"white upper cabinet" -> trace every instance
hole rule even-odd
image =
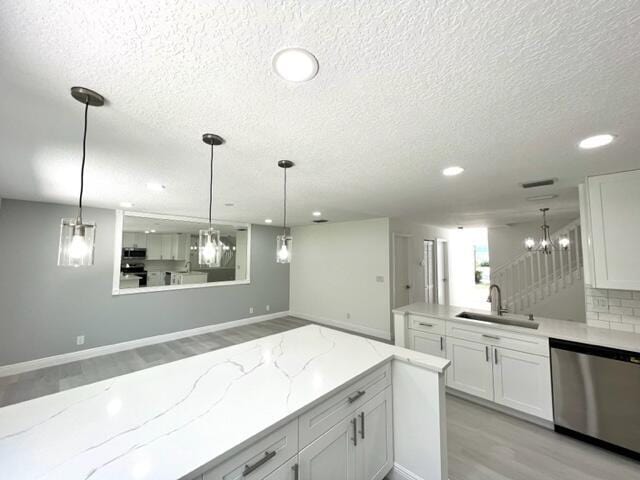
[[[592,287],[632,290],[640,290],[640,256],[638,252],[638,238],[640,238],[640,170],[590,177],[587,180],[589,219],[591,231],[590,236],[592,244],[592,258],[585,261],[592,260],[593,269]],[[585,257],[589,254],[585,250]]]

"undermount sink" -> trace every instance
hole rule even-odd
[[[539,329],[539,323],[532,321],[520,320],[501,316],[469,312],[465,311],[455,316],[461,318],[506,325],[532,329]]]

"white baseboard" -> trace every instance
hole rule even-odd
[[[289,315],[291,316],[300,318],[324,325],[338,327],[347,330],[387,340],[391,340],[391,336],[390,332],[380,329],[371,328],[347,322],[340,321],[297,312],[290,312]]]
[[[223,330],[230,328],[256,323],[289,315],[289,311],[284,311],[256,316],[185,330],[164,334],[108,345],[27,361],[8,365],[0,366],[0,377],[18,374],[38,369],[118,352],[192,336]]]
[[[424,480],[415,474],[404,467],[394,462],[394,466],[387,476],[388,480]]]

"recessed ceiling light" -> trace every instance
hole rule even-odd
[[[583,149],[592,149],[597,148],[608,145],[614,141],[615,136],[611,134],[599,134],[584,139],[579,143],[579,147]]]
[[[150,232],[151,233],[156,233],[156,230],[155,229],[151,229]]]
[[[131,208],[135,205],[133,203],[129,202],[121,202],[120,205],[123,208]]]
[[[455,176],[460,174],[464,172],[464,168],[457,166],[451,166],[453,167],[444,168],[446,169],[442,170],[442,174],[446,176]]]
[[[149,230],[144,230],[146,231],[143,233],[148,234],[151,232]]]
[[[147,187],[149,190],[156,191],[162,191],[166,188],[165,185],[164,185],[157,183],[149,182],[151,183],[147,183]]]
[[[307,50],[300,48],[286,48],[276,53],[273,59],[273,68],[279,76],[286,80],[294,82],[303,82],[311,80],[317,75],[319,66],[316,57]]]
[[[322,216],[322,212],[318,211],[315,211],[311,214],[315,217],[319,217]]]
[[[267,218],[268,219],[266,219],[263,221],[267,224],[271,224],[272,223],[272,219]]]
[[[224,206],[227,207],[233,207],[234,205],[234,203],[232,202],[231,202],[224,203]]]

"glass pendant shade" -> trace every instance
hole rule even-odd
[[[536,243],[534,239],[530,237],[526,239],[525,239],[524,243],[527,250],[532,251],[535,246]]]
[[[211,228],[209,229],[199,231],[199,264],[211,267],[219,267],[221,263],[222,245],[220,239],[220,231]]]
[[[67,266],[71,267],[92,266],[94,263],[94,247],[96,224],[83,222],[76,218],[63,218],[61,221],[58,258],[58,266]]]
[[[285,264],[290,263],[292,252],[292,236],[280,235],[277,238],[277,242],[276,259],[277,263]]]

